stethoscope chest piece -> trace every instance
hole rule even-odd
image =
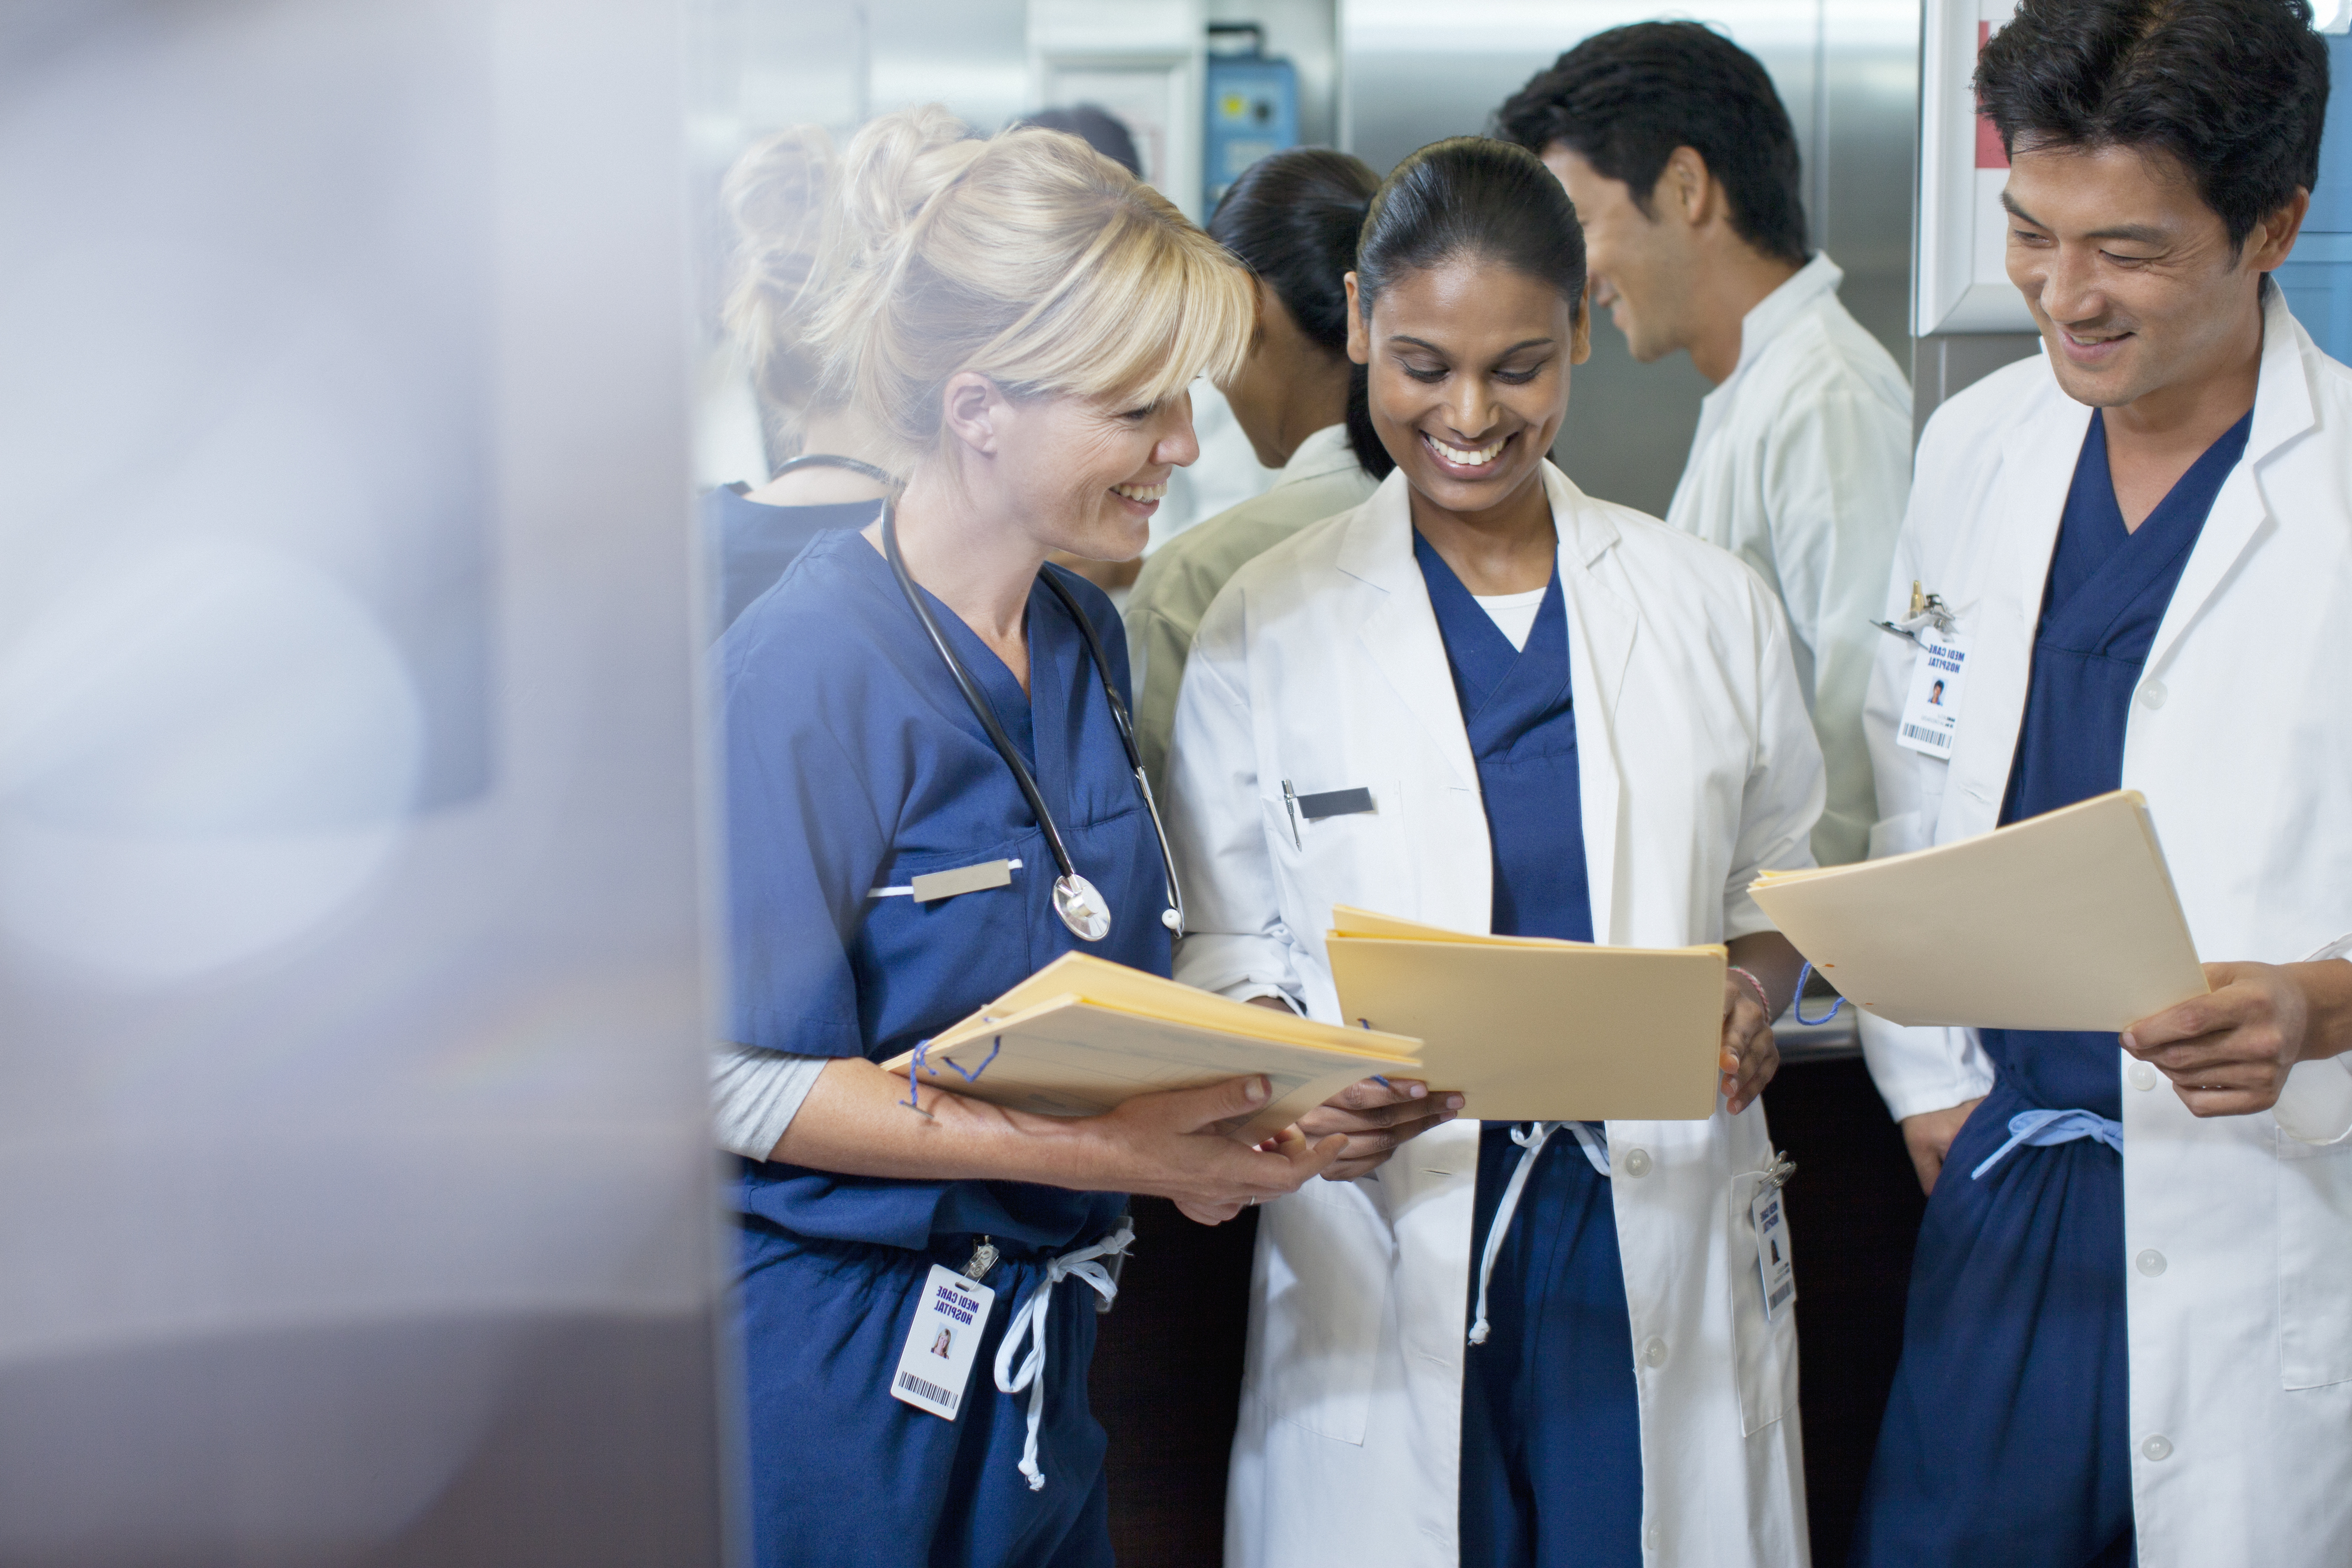
[[[1052,889],[1055,910],[1066,927],[1083,942],[1100,942],[1111,930],[1112,917],[1106,900],[1087,879],[1074,871],[1056,879]]]
[[[1110,906],[1098,889],[1076,868],[1035,779],[931,613],[904,562],[898,543],[894,507],[885,499],[879,523],[885,553],[907,601],[939,653],[972,712],[1013,777],[1038,824],[1060,874],[1051,888],[1054,906],[1060,920],[1080,940],[1091,942],[1105,940],[1113,925]],[[1100,639],[1077,599],[1052,574],[1041,572],[1041,579],[1058,599],[1083,638],[1160,849],[1170,905],[1160,918],[1168,930],[1181,937],[1185,927],[1174,861],[1125,705],[1113,683]]]

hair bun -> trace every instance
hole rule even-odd
[[[724,311],[729,327],[751,342],[774,335],[797,310],[821,260],[824,218],[835,161],[831,141],[823,128],[810,125],[789,128],[755,143],[739,157],[723,178],[719,195],[739,237],[733,258],[735,278]]]
[[[844,238],[851,253],[887,270],[889,259],[916,227],[927,205],[970,167],[987,143],[974,138],[967,126],[941,106],[932,104],[877,118],[862,130],[851,142],[841,174],[839,213],[846,230]]]
[[[1200,374],[1230,374],[1244,351],[1255,300],[1244,270],[1163,198],[1071,134],[1014,128],[983,142],[942,108],[929,106],[882,115],[852,141],[835,182],[835,223],[806,342],[824,365],[824,386],[847,397],[896,467],[907,471],[943,451],[941,391],[959,371],[973,370],[1011,389],[1156,402],[1178,394]]]

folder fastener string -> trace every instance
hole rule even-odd
[[[1802,1011],[1802,1001],[1806,982],[1813,972],[1813,966],[1808,960],[1802,966],[1791,1006],[1795,1021],[1802,1026],[1817,1026],[1826,1024],[1834,1018],[1843,1007],[1845,998],[1838,996],[1828,1012],[1816,1018],[1806,1018]]]

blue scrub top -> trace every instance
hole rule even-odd
[[[960,1020],[1064,952],[1078,948],[1162,976],[1171,971],[1165,874],[1157,839],[1077,625],[1041,580],[1028,604],[1031,695],[953,612],[933,597],[930,610],[1032,768],[1077,869],[1100,889],[1115,916],[1106,942],[1082,945],[1050,908],[1055,863],[1011,772],[971,712],[881,554],[858,532],[820,534],[719,643],[726,741],[732,969],[731,1039],[787,1053],[889,1059]],[[738,1192],[741,1210],[804,1237],[921,1247],[935,1235],[982,1234],[1055,1250],[1098,1237],[1115,1221],[1125,1199],[1011,1182],[892,1181],[747,1161]],[[927,903],[869,893],[923,875],[998,859],[1019,859],[1011,885]],[[1123,697],[1129,685],[1123,630],[1106,595],[1072,574],[1061,575],[1096,628]]]
[[[730,485],[712,490],[703,498],[705,538],[715,555],[719,596],[717,628],[723,633],[751,604],[777,583],[792,562],[823,531],[863,529],[877,521],[880,502],[874,500],[813,506],[780,507],[749,500],[741,486]]]
[[[2000,822],[2006,825],[2119,789],[2129,705],[2159,626],[2221,485],[2242,456],[2251,432],[2251,411],[2202,454],[2135,531],[2126,529],[2115,492],[2103,415],[2094,412],[2062,516],[2036,635],[2029,695]],[[2113,1034],[1987,1029],[1980,1036],[2001,1077],[2032,1105],[2047,1109],[2084,1109],[2113,1121],[2122,1115]]]
[[[1592,927],[1580,810],[1580,786],[1562,588],[1556,565],[1522,653],[1503,633],[1425,538],[1416,531],[1412,542],[1440,629],[1480,780],[1493,859],[1492,932],[1591,942]]]

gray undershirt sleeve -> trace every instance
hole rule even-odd
[[[719,1047],[712,1058],[712,1097],[718,1142],[724,1150],[751,1160],[765,1161],[793,1121],[823,1069],[836,1058],[790,1054],[750,1046],[729,1044]]]

